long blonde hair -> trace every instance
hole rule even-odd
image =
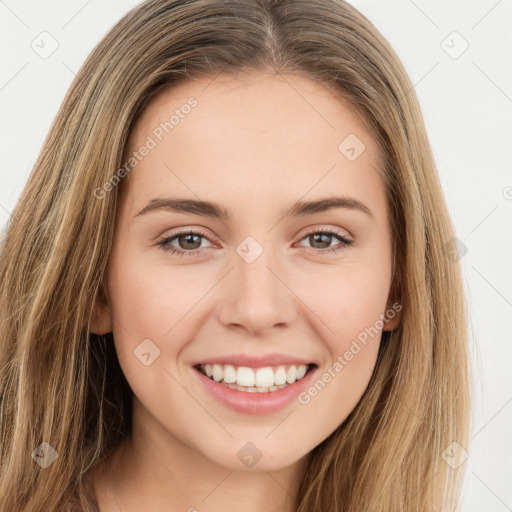
[[[154,95],[164,87],[200,77],[263,70],[298,73],[319,81],[356,109],[377,140],[385,161],[383,173],[389,204],[394,253],[394,292],[402,307],[400,325],[393,332],[384,332],[374,374],[361,400],[343,424],[310,453],[311,460],[302,479],[296,505],[299,512],[380,512],[457,510],[464,466],[445,463],[444,450],[468,446],[470,381],[465,301],[459,265],[447,250],[455,234],[444,199],[416,94],[400,60],[382,35],[360,12],[342,0],[147,0],[126,14],[93,50],[70,87],[9,222],[0,247],[0,509],[11,512],[51,510],[97,510],[89,477],[91,468],[112,453],[131,427],[131,391],[118,363],[111,334],[100,337],[89,333],[95,300],[109,301],[104,276],[113,236],[118,186],[99,201],[93,192],[121,169],[127,138],[140,112]],[[46,441],[59,456],[45,469],[33,461],[34,450]]]

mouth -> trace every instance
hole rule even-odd
[[[229,364],[199,364],[194,366],[195,370],[216,383],[236,391],[241,391],[247,393],[272,393],[293,385],[308,376],[318,366],[314,363],[307,364],[287,364],[254,368],[246,366],[237,366]]]

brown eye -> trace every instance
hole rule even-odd
[[[334,236],[326,233],[317,233],[308,236],[313,248],[322,249],[329,247],[331,243],[333,237]]]
[[[181,256],[188,255],[195,255],[201,251],[201,246],[203,239],[208,241],[208,237],[204,233],[191,231],[180,232],[168,237],[164,238],[157,243],[164,251],[168,251],[172,254],[176,254]],[[209,249],[212,247],[204,247],[204,249]]]
[[[201,244],[201,239],[204,238],[200,235],[194,234],[182,234],[176,237],[180,249],[190,250],[194,250],[200,248]]]
[[[320,230],[314,231],[304,236],[301,240],[308,240],[310,244],[310,248],[315,250],[315,253],[328,253],[335,252],[351,245],[353,242],[333,229],[324,229]],[[338,239],[339,241],[338,246],[331,246],[333,239]]]

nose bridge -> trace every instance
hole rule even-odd
[[[250,238],[241,243],[237,249],[236,268],[236,273],[242,286],[242,291],[244,289],[254,296],[260,295],[270,300],[274,296],[278,287],[276,282],[277,278],[270,269],[274,269],[278,266],[275,248],[273,248],[268,240],[264,245],[251,237],[247,237]]]
[[[252,237],[248,237],[239,244],[234,255],[234,266],[229,294],[225,299],[221,320],[226,324],[238,324],[244,326],[252,332],[263,330],[277,324],[283,324],[291,322],[295,313],[295,309],[293,295],[285,285],[286,279],[278,269],[284,268],[279,259],[278,251],[272,246],[267,237],[267,242],[259,241]]]

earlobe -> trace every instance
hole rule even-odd
[[[392,331],[400,325],[402,317],[401,310],[402,312],[402,304],[397,300],[392,300],[390,297],[386,306],[383,330],[386,331]],[[393,294],[392,297],[396,297]]]
[[[400,313],[396,312],[394,317],[390,318],[391,315],[393,315],[393,309],[390,316],[388,312],[388,320],[385,321],[383,329],[385,331],[391,331],[398,327],[400,323],[401,316]]]
[[[101,335],[105,334],[112,331],[112,324],[110,312],[108,305],[104,302],[98,297],[96,301],[94,309],[92,315],[90,329],[91,329],[91,333]]]

